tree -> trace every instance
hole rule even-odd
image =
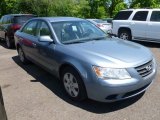
[[[159,7],[159,3],[158,5],[159,1],[160,0],[130,0],[131,3],[130,8],[152,8]]]
[[[5,13],[6,15],[6,6],[5,8],[6,5],[5,0],[0,0],[0,16],[4,15]]]
[[[108,12],[109,16],[112,17],[120,10],[125,9],[127,8],[127,4],[123,2],[125,1],[123,0],[106,0],[106,12]]]
[[[21,13],[30,13],[35,14],[39,16],[50,16],[52,13],[52,9],[53,1],[55,0],[18,0],[17,7],[18,11]]]
[[[105,5],[104,4],[106,0],[88,0],[90,8],[90,17],[93,18],[101,18],[103,15],[104,14],[100,15],[102,14],[97,14],[102,12],[103,14],[103,12],[105,8]]]

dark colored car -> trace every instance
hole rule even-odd
[[[1,86],[0,88],[0,120],[7,120],[7,117],[4,105],[3,98],[1,90]]]
[[[15,43],[14,42],[14,33],[28,20],[34,17],[36,17],[35,15],[29,14],[10,14],[2,16],[1,20],[0,21],[0,37],[1,39],[6,41],[6,44],[8,48],[12,48],[13,47]]]

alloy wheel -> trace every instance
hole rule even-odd
[[[120,38],[124,40],[128,40],[129,39],[129,35],[126,33],[121,33],[120,36]]]
[[[79,93],[79,88],[78,83],[76,79],[73,74],[69,73],[65,73],[63,78],[63,82],[65,89],[70,96],[73,97],[77,97]]]
[[[22,63],[23,61],[24,63],[24,58],[25,60],[24,55],[24,54],[21,48],[19,48],[19,57]]]

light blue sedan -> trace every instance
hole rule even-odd
[[[154,79],[156,74],[156,62],[150,50],[143,46],[132,42],[119,40],[118,38],[111,38],[107,37],[105,33],[93,24],[83,19],[70,17],[52,17],[50,18],[47,17],[43,18],[35,18],[27,22],[20,30],[15,33],[15,43],[18,53],[21,62],[25,64],[29,61],[31,61],[36,64],[39,65],[46,70],[57,77],[62,81],[64,88],[69,97],[74,100],[83,100],[87,97],[91,99],[103,102],[110,102],[129,98],[137,95],[143,92],[150,86]]]

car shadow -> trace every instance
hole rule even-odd
[[[135,42],[144,46],[151,48],[160,48],[160,43],[147,42],[143,41],[132,41]]]
[[[38,66],[37,66],[34,64],[23,65],[20,61],[18,57],[19,56],[16,56],[12,57],[13,61],[23,69],[30,75],[35,79],[29,81],[32,82],[40,82],[42,84],[56,95],[60,98],[64,100],[66,102],[70,104],[85,110],[93,113],[100,114],[107,113],[119,110],[129,106],[133,104],[139,100],[144,94],[144,93],[141,94],[135,97],[125,100],[117,102],[111,103],[104,103],[95,101],[88,99],[87,99],[84,101],[79,102],[75,101],[72,101],[66,94],[62,88],[62,84],[61,84],[60,80],[59,80]]]
[[[4,47],[4,48],[8,49],[6,45],[6,42],[4,40],[0,40],[0,46]],[[15,47],[11,48],[8,50],[15,50]]]

